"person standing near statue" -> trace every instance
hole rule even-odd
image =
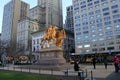
[[[2,64],[4,67],[6,64],[6,53],[4,51],[1,56]]]
[[[95,70],[96,68],[96,59],[95,54],[92,60],[94,68]]]
[[[79,71],[79,65],[78,61],[75,61],[74,64],[74,71]]]
[[[119,59],[116,55],[113,59],[115,68],[115,72],[118,72],[119,70]]]
[[[106,55],[103,59],[104,65],[105,65],[105,69],[107,69],[108,59],[107,61],[107,57]]]

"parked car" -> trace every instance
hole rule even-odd
[[[74,64],[75,61],[71,59],[68,61],[72,64]]]
[[[87,58],[85,62],[90,63],[92,62],[92,58]]]

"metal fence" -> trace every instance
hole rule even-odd
[[[33,73],[34,75],[34,73],[38,74],[42,74],[56,76],[63,76],[58,79],[63,80],[94,80],[93,75],[93,71],[87,71],[87,69],[85,70],[76,71],[67,69],[62,71],[55,71],[54,69],[48,70],[44,70],[40,68],[39,69],[35,69],[29,68],[31,67],[26,68],[19,66],[14,66],[16,65],[8,66],[10,65],[6,66],[1,66],[0,69],[3,70],[15,71],[22,72]]]

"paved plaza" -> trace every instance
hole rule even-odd
[[[93,76],[94,80],[120,80],[120,72],[116,73],[114,71],[114,65],[108,65],[108,67],[109,68],[105,69],[104,65],[100,64],[102,65],[96,65],[96,70],[95,68],[94,70],[92,65],[85,65],[81,64],[78,66],[82,67],[80,68],[86,72],[87,69],[87,78],[89,78],[85,80],[90,80],[91,78],[91,70],[93,72]],[[10,70],[15,71],[13,70],[18,71],[27,72],[39,74],[50,75],[52,74],[53,75],[65,76],[64,72],[62,71],[58,71],[44,70],[40,70],[26,69],[16,68],[19,66],[9,65],[9,67],[7,66],[3,68],[4,67],[0,67],[0,69],[4,70],[2,69],[6,70]],[[75,73],[69,73],[68,71],[68,76],[77,76],[77,74]],[[71,70],[73,70],[72,68]],[[72,78],[71,80],[73,80]],[[76,78],[75,80],[77,80]]]
[[[95,70],[94,68],[93,70],[93,66],[89,65],[90,66],[85,66],[87,67],[83,68],[88,70],[89,73],[89,71],[93,71],[93,76],[95,80],[120,80],[120,72],[116,73],[114,71],[114,65],[108,65],[108,67],[109,68],[105,69],[104,65],[97,65]],[[89,75],[88,75],[89,77],[91,76]]]

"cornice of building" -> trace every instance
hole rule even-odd
[[[38,33],[46,30],[48,28],[45,27],[43,28],[42,28],[36,31],[32,31],[31,33],[32,35]]]

